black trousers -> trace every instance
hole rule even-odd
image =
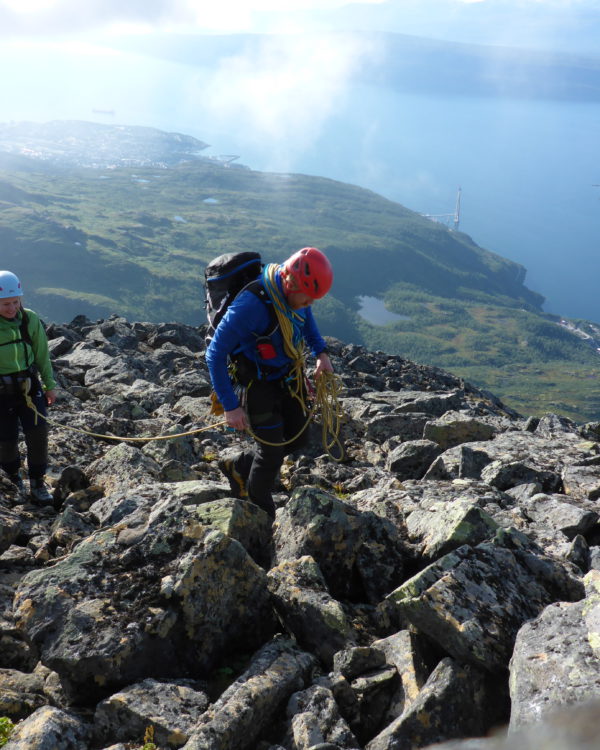
[[[23,396],[19,393],[4,393],[0,392],[0,467],[11,476],[15,474],[20,470],[21,460],[18,447],[19,431],[20,424],[24,434],[27,451],[27,459],[30,479],[41,479],[47,471],[48,453],[48,428],[45,419],[38,418],[36,425],[35,414],[27,405]],[[32,379],[30,396],[38,411],[45,416],[47,412],[45,395],[37,379]]]
[[[286,445],[268,445],[259,441],[264,440],[269,443],[283,443],[298,435],[308,420],[308,413],[298,399],[292,395],[285,380],[257,381],[250,384],[247,390],[247,412],[252,429],[257,438],[254,450],[243,451],[235,460],[236,469],[246,482],[249,499],[268,513],[272,518],[276,514],[272,496],[273,487],[285,456],[303,447],[308,440],[308,427],[292,442]],[[303,401],[307,397],[303,391]]]

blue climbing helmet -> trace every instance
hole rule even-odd
[[[23,296],[23,293],[20,281],[14,273],[3,269],[0,273],[0,298],[7,298]]]

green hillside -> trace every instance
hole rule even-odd
[[[195,324],[204,321],[202,280],[204,265],[218,253],[257,249],[267,261],[281,260],[301,246],[316,245],[329,255],[337,272],[331,296],[318,303],[317,314],[324,333],[427,363],[443,366],[493,391],[523,413],[559,412],[583,421],[600,418],[600,395],[596,378],[598,354],[593,347],[541,312],[542,297],[524,286],[525,268],[479,247],[465,234],[453,232],[365,189],[317,177],[260,173],[207,161],[187,162],[173,168],[146,167],[105,169],[63,168],[0,153],[0,234],[2,265],[20,274],[26,285],[27,303],[48,319],[63,323],[82,313],[94,319],[117,313],[132,319],[157,321],[174,320]],[[358,316],[360,294],[384,298],[387,308],[408,318],[386,326],[371,326]]]

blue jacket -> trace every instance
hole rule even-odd
[[[279,327],[270,339],[277,356],[268,360],[261,359],[256,349],[256,338],[272,330],[274,316],[266,303],[250,291],[243,291],[234,299],[218,326],[206,352],[206,360],[213,387],[221,403],[226,411],[231,411],[240,405],[228,372],[228,356],[240,351],[258,366],[258,372],[269,380],[279,379],[288,373],[291,363],[290,358],[285,354],[283,338]],[[305,320],[301,325],[302,336],[315,357],[326,349],[326,344],[319,332],[310,307],[296,311]],[[278,271],[277,282],[281,290],[281,279]]]

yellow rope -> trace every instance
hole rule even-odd
[[[273,303],[284,344],[284,351],[291,361],[290,376],[295,384],[295,388],[291,392],[294,397],[298,399],[305,409],[302,391],[303,376],[306,358],[306,353],[304,342],[294,343],[294,327],[290,315],[301,323],[303,319],[300,315],[289,307],[277,284],[276,276],[279,266],[275,264],[269,264],[264,268],[263,277],[266,291]]]
[[[321,413],[322,433],[322,446],[333,461],[339,462],[343,460],[345,456],[343,446],[339,438],[343,414],[339,404],[338,396],[341,386],[338,376],[329,372],[322,372],[317,381],[314,402],[309,409],[303,400],[307,415],[307,420],[298,433],[288,440],[280,443],[269,442],[257,436],[251,428],[247,429],[248,434],[257,441],[267,445],[276,447],[288,445],[298,439],[306,429],[317,411]],[[121,442],[152,442],[175,439],[201,433],[227,424],[225,419],[207,426],[183,432],[165,435],[141,437],[124,437],[98,433],[57,422],[40,413],[27,391],[23,393],[27,406],[35,413],[36,417],[44,419],[46,423],[63,429],[96,438]],[[334,456],[331,451],[333,446],[338,446],[339,456]]]
[[[265,445],[276,447],[284,446],[292,443],[302,435],[317,412],[320,412],[321,420],[322,446],[331,459],[337,462],[343,461],[345,457],[345,452],[339,436],[343,419],[343,413],[339,403],[339,394],[341,387],[341,382],[338,376],[330,372],[322,372],[316,380],[316,390],[313,404],[311,408],[307,410],[307,420],[297,434],[288,440],[281,442],[271,442],[257,436],[250,426],[247,431],[253,439]],[[334,446],[338,447],[339,455],[334,457],[332,450]]]
[[[174,439],[204,432],[226,424],[225,420],[214,423],[205,427],[174,434],[143,437],[124,437],[97,433],[83,429],[64,424],[51,420],[46,416],[41,414],[33,402],[29,393],[23,393],[27,406],[34,411],[36,418],[42,418],[50,425],[56,426],[64,429],[93,437],[122,442],[149,442]]]
[[[345,458],[344,449],[339,437],[343,414],[340,407],[338,398],[341,385],[339,378],[331,372],[322,372],[317,380],[314,400],[311,408],[307,405],[303,393],[304,371],[306,356],[305,342],[294,343],[294,328],[290,315],[301,321],[301,316],[289,307],[277,284],[276,275],[279,265],[270,263],[264,270],[265,287],[273,303],[282,334],[285,352],[292,362],[288,384],[295,383],[294,388],[290,387],[290,392],[300,403],[307,416],[306,422],[297,434],[288,440],[278,443],[270,442],[258,437],[249,426],[247,433],[258,442],[275,447],[291,444],[302,435],[317,411],[321,414],[323,447],[332,460],[339,462]],[[37,420],[40,416],[49,424],[92,437],[123,442],[146,442],[175,439],[200,433],[227,424],[225,419],[202,428],[179,433],[149,437],[122,437],[97,433],[52,421],[38,411],[29,394],[28,386],[23,392],[28,407],[34,411]],[[222,413],[222,406],[219,412],[214,398],[211,410],[213,414]],[[339,457],[334,456],[330,450],[336,445],[339,450]]]

